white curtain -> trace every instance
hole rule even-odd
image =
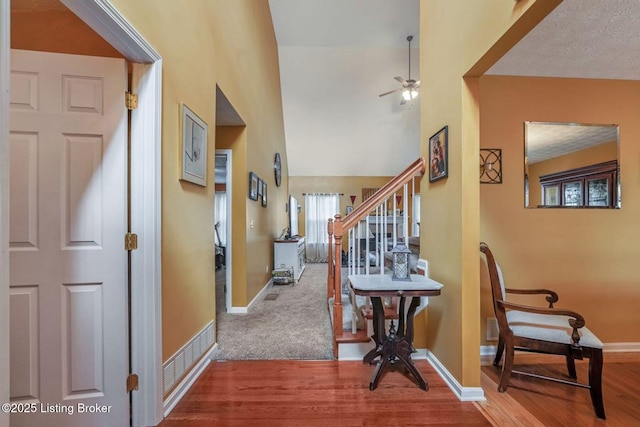
[[[226,248],[227,235],[226,237],[227,229],[227,197],[226,192],[215,192],[215,201],[214,224],[219,223],[218,232],[220,239],[220,245]],[[214,237],[215,244],[218,244],[217,238]]]
[[[305,195],[305,220],[306,256],[309,262],[327,262],[329,248],[327,227],[328,223],[328,219],[333,217],[340,212],[339,194],[309,194]]]

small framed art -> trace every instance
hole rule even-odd
[[[261,204],[262,202],[262,207],[266,207],[267,205],[267,183],[263,181],[262,199]]]
[[[257,191],[258,198],[260,198],[262,196],[263,192],[264,181],[260,178],[258,178],[258,182]]]
[[[446,178],[448,175],[448,126],[445,126],[435,134],[429,138],[429,181],[434,182]]]
[[[254,173],[250,171],[249,178],[249,198],[252,200],[258,200],[258,188],[259,180],[258,176]]]
[[[186,181],[206,187],[207,165],[207,124],[200,118],[188,107],[185,104],[181,104],[181,120],[182,134],[181,155],[182,163],[180,179]]]

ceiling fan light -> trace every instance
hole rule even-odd
[[[407,89],[402,92],[402,96],[404,100],[408,101],[412,99],[413,98],[412,93],[413,92]]]
[[[410,92],[410,98],[413,99],[417,97],[418,95],[418,91],[414,89],[413,88]]]

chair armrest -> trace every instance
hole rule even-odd
[[[498,300],[497,303],[498,307],[502,309],[509,309],[533,313],[551,315],[562,315],[574,318],[568,320],[569,325],[573,328],[571,336],[573,342],[572,347],[579,347],[580,336],[577,330],[585,326],[585,321],[582,315],[574,311],[561,308],[542,308],[513,303],[502,300]]]
[[[506,293],[517,294],[530,294],[528,295],[537,294],[548,294],[545,298],[548,303],[549,301],[549,308],[553,308],[553,304],[557,302],[559,298],[556,292],[546,289],[518,289],[508,288],[504,290]]]

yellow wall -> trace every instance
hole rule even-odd
[[[449,125],[449,178],[431,184],[423,177],[421,195],[421,256],[429,261],[430,276],[445,285],[441,296],[430,299],[428,326],[428,347],[463,387],[476,387],[480,386],[480,366],[479,357],[480,335],[479,277],[480,271],[478,248],[480,234],[479,221],[479,120],[477,76],[481,75],[528,31],[540,22],[559,2],[554,0],[523,0],[516,2],[509,0],[422,0],[420,6],[420,29],[421,125],[422,155],[428,159],[427,139],[445,125]]]
[[[528,166],[529,178],[529,206],[534,207],[541,204],[541,187],[539,181],[540,176],[556,172],[560,172],[617,159],[618,151],[618,144],[616,140],[596,146],[581,150],[554,158],[532,164]]]
[[[507,286],[520,288],[531,287],[547,287],[560,293],[560,307],[569,307],[584,315],[588,326],[605,343],[640,342],[640,314],[636,308],[640,296],[638,256],[640,252],[633,236],[639,235],[640,229],[637,213],[640,209],[640,169],[637,164],[640,153],[640,122],[640,82],[575,79],[527,78],[489,76],[481,78],[481,146],[503,149],[503,185],[481,185],[481,236],[490,246],[503,270]],[[619,124],[622,205],[622,209],[524,209],[523,204],[523,121],[538,121]],[[484,318],[493,316],[489,286],[486,277],[482,281],[482,302],[481,323],[484,337]]]
[[[214,169],[216,83],[220,87],[247,126],[240,137],[245,145],[234,157],[234,191],[240,195],[239,199],[234,198],[233,208],[246,232],[246,251],[240,251],[241,245],[234,240],[233,261],[245,262],[246,288],[234,293],[234,305],[245,306],[269,280],[270,274],[265,271],[265,265],[271,265],[272,240],[286,224],[286,216],[278,214],[278,206],[284,209],[287,193],[287,174],[277,47],[267,0],[190,0],[188,6],[172,0],[111,0],[113,4],[158,52],[163,57],[162,194],[162,241],[163,359],[167,359],[215,316],[213,199],[214,195],[213,177]],[[183,101],[209,125],[208,158],[208,184],[206,188],[179,181],[179,106]],[[265,208],[247,198],[247,171],[254,171],[268,183],[269,206]],[[276,188],[273,176],[273,160],[276,150],[283,156],[284,170],[283,186]],[[254,220],[255,228],[249,229],[249,220]],[[247,253],[251,253],[252,262],[246,262]]]

